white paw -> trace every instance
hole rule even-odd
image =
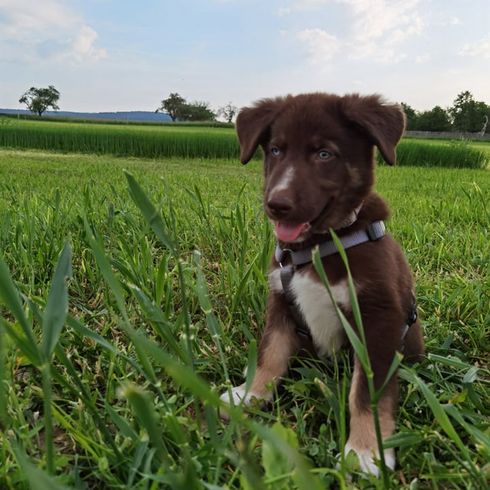
[[[369,449],[359,449],[354,447],[347,441],[344,452],[346,457],[351,450],[357,455],[361,471],[365,473],[369,473],[379,478],[380,471],[376,463],[379,458],[379,454],[377,450]],[[394,470],[396,462],[394,448],[384,449],[384,456],[386,465],[389,469]]]
[[[242,404],[246,406],[250,405],[255,401],[266,402],[272,400],[272,392],[268,391],[264,394],[258,394],[250,390],[246,393],[245,384],[240,385],[231,389],[231,396],[229,391],[225,391],[219,398],[226,403],[231,404],[237,405]]]
[[[231,394],[229,391],[225,391],[219,398],[226,403],[233,405],[238,405],[243,403],[246,407],[252,403],[252,399],[255,398],[259,399],[259,397],[250,391],[246,393],[244,384],[231,389]]]
[[[249,406],[256,402],[260,405],[264,402],[272,399],[272,393],[266,395],[268,396],[259,395],[251,391],[246,392],[245,387],[245,384],[240,385],[231,389],[231,394],[228,390],[221,394],[220,399],[227,404],[235,406],[241,404],[245,406]],[[223,419],[228,420],[229,416],[226,409],[222,408],[219,412],[220,417]]]

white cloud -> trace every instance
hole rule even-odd
[[[420,0],[339,0],[348,6],[354,18],[354,25],[353,27],[355,39],[359,41],[367,41],[384,38],[389,42],[399,42],[404,39],[413,35],[421,32],[423,25],[422,18],[417,9]]]
[[[280,16],[284,15],[288,15],[294,12],[301,11],[316,9],[325,5],[332,2],[332,0],[296,0],[291,2],[290,2],[288,6],[281,7],[278,9],[278,13]]]
[[[441,25],[452,25],[452,26],[461,24],[461,20],[456,16],[451,16],[446,20],[441,22]]]
[[[83,61],[85,59],[89,59],[98,60],[107,57],[107,53],[105,49],[95,47],[98,36],[95,30],[86,25],[82,25],[80,30],[72,45],[73,52],[75,56],[79,61]]]
[[[312,29],[305,29],[297,33],[297,39],[304,43],[310,60],[315,64],[321,64],[331,59],[340,50],[340,43],[336,37],[319,28],[314,28]]]
[[[14,60],[34,62],[38,60],[69,61],[78,63],[98,60],[107,57],[107,51],[97,46],[97,40],[98,36],[95,30],[85,22],[83,18],[68,8],[62,0],[42,0],[42,6],[38,0],[0,0],[0,59],[10,61]]]
[[[352,57],[356,59],[367,58],[381,62],[395,63],[406,57],[400,46],[408,39],[421,33],[424,26],[424,21],[417,9],[420,0],[340,0],[348,7],[353,18],[353,24],[351,44],[352,48]]]
[[[330,60],[334,54],[339,51],[340,46],[344,47],[350,58],[357,59],[367,59],[384,63],[396,63],[406,58],[406,54],[402,51],[401,46],[407,40],[418,35],[423,31],[425,23],[423,18],[418,10],[419,0],[295,0],[286,7],[282,7],[278,13],[282,15],[295,11],[311,9],[321,10],[334,3],[344,7],[350,20],[351,29],[344,39],[336,39],[333,44],[333,36],[320,29],[306,29],[300,32],[308,35],[297,35],[298,39],[306,44],[310,53],[310,57],[317,62],[321,59]],[[310,52],[315,47],[319,48],[315,56]],[[326,44],[335,46],[334,50],[325,47]]]
[[[415,62],[419,64],[424,63],[431,61],[431,57],[430,54],[426,53],[422,55],[417,55],[415,59]]]
[[[280,7],[277,12],[278,15],[280,16],[284,16],[288,15],[292,13],[292,9],[289,7]]]
[[[486,59],[490,59],[490,33],[477,42],[473,43],[466,43],[457,53],[462,56],[481,57]]]

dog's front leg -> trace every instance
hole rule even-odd
[[[294,322],[290,316],[288,306],[282,295],[271,292],[268,299],[268,303],[265,328],[259,345],[258,362],[254,378],[249,391],[246,392],[245,384],[232,388],[231,392],[233,404],[243,403],[249,405],[254,398],[260,400],[271,401],[274,387],[279,380],[287,371],[289,359],[299,351],[301,343],[296,333]],[[221,395],[221,400],[230,403],[230,395],[228,391]]]
[[[349,397],[350,425],[350,433],[345,449],[346,454],[352,449],[358,456],[362,471],[379,475],[379,470],[375,462],[379,456],[374,417],[372,411],[367,378],[356,355],[354,371]],[[394,357],[397,348],[400,342],[401,332],[397,326],[402,324],[402,319],[392,319],[389,323],[379,320],[374,324],[365,318],[363,323],[366,334],[368,352],[374,376],[374,384],[375,390],[379,390],[383,385]],[[383,441],[393,433],[395,426],[395,420],[394,415],[397,402],[397,377],[395,373],[385,386],[378,404],[378,412],[381,436]],[[395,455],[393,449],[385,449],[384,454],[386,466],[394,470],[395,464]]]
[[[345,449],[345,455],[354,450],[358,457],[361,470],[379,476],[379,470],[375,462],[379,457],[378,446],[373,413],[371,407],[366,377],[357,356],[355,360],[354,374],[349,397],[350,425],[350,433]],[[396,377],[393,377],[386,387],[378,405],[378,413],[382,439],[384,440],[392,434],[395,426],[394,413],[397,389]],[[383,452],[387,467],[394,469],[395,463],[394,449],[388,449]]]

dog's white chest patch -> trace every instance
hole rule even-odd
[[[335,307],[325,287],[309,273],[296,272],[293,277],[290,286],[295,296],[297,304],[310,330],[314,345],[319,356],[331,355],[341,347],[345,338],[343,328],[337,315]],[[345,280],[331,287],[332,294],[337,304],[345,308],[350,306],[348,286]],[[274,291],[282,292],[282,286],[280,278],[280,268],[270,272],[269,278],[271,287]]]

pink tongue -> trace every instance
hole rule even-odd
[[[298,238],[302,231],[306,228],[307,224],[303,223],[296,225],[292,225],[279,222],[275,222],[275,233],[278,239],[284,242],[292,242]]]

